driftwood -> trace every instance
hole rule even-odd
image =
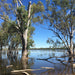
[[[40,68],[47,69],[53,69],[55,68],[49,67],[42,67]]]
[[[12,73],[16,73],[20,72],[31,71],[41,70],[43,69],[24,69],[22,70],[14,70],[10,72]]]
[[[6,66],[6,68],[10,68],[14,66],[13,65],[10,65]]]
[[[29,73],[25,72],[23,72],[23,74],[27,75],[31,75]]]
[[[10,72],[13,73],[20,73],[20,72],[24,73],[30,71],[34,71],[46,69],[55,69],[51,67],[40,67],[43,69],[28,69],[18,70],[14,70]]]

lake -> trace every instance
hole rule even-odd
[[[29,52],[28,58],[29,56],[29,59],[24,61],[24,62],[21,61],[22,53],[21,49],[20,51],[19,49],[17,54],[17,51],[12,51],[11,55],[7,52],[9,51],[1,51],[0,54],[0,75],[26,75],[23,73],[11,73],[11,71],[15,70],[30,69],[36,69],[33,71],[26,71],[30,74],[28,75],[75,75],[75,67],[73,67],[74,61],[72,62],[69,61],[70,57],[68,57],[66,53],[68,51],[64,50],[31,50],[27,51]]]

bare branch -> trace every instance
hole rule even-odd
[[[67,49],[67,44],[66,46],[65,42],[58,33],[53,30],[54,29],[49,28],[49,30],[53,31],[57,36],[57,38],[58,36],[61,41],[62,39],[62,41],[66,47]]]
[[[68,47],[70,48],[68,40],[65,38],[65,35],[64,38],[66,42]]]
[[[0,14],[1,19],[6,21],[9,22],[9,20],[4,17],[6,16],[3,16]],[[17,26],[15,26],[18,31],[19,27]]]
[[[18,17],[17,18],[18,27],[20,27],[20,23]],[[16,16],[18,14],[16,10],[15,9]]]
[[[20,24],[20,22],[17,16],[17,20],[18,26],[15,27],[18,29],[20,28],[18,27],[22,26]],[[17,1],[17,9],[19,7],[18,2],[19,1],[15,0]],[[18,14],[16,10],[15,9],[16,15]]]
[[[17,9],[19,7],[18,2],[17,0],[16,0],[17,4]]]
[[[4,16],[0,14],[1,19],[4,20],[5,20],[5,16]],[[7,19],[6,18],[6,20],[7,20]]]
[[[27,28],[29,26],[31,14],[30,15],[31,11],[31,0],[29,3],[28,15],[28,17]]]
[[[22,0],[18,0],[21,6],[22,5],[23,5],[21,1]]]

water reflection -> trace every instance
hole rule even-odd
[[[0,75],[12,75],[11,72],[13,70],[29,69],[41,69],[41,67],[50,67],[54,68],[54,70],[48,69],[44,69],[36,71],[28,72],[30,75],[71,75],[69,74],[74,75],[75,73],[75,65],[74,58],[68,57],[67,58],[66,52],[67,51],[59,50],[54,50],[56,51],[48,50],[29,50],[30,54],[28,55],[29,59],[22,60],[21,58],[22,56],[22,51],[20,50],[19,49],[17,54],[17,51],[12,51],[11,53],[7,51],[4,51],[0,52]],[[19,73],[15,74],[18,75],[22,75],[22,73],[17,74]],[[43,60],[38,60],[40,59],[45,59]],[[9,66],[9,65],[13,65],[14,66]],[[65,55],[66,57],[64,57]],[[8,66],[10,67],[7,67]]]

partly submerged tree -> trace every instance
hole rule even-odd
[[[7,29],[9,36],[8,37],[10,45],[9,44],[9,48],[12,47],[10,48],[14,48],[14,45],[16,48],[16,45],[21,44],[22,44],[23,48],[22,52],[23,51],[25,50],[26,51],[25,49],[27,49],[27,37],[28,31],[30,24],[30,16],[31,4],[30,2],[29,8],[30,6],[29,11],[25,10],[25,7],[23,6],[20,0],[13,0],[13,3],[9,4],[9,2],[8,4],[6,0],[1,0],[0,3],[0,9],[1,7],[0,12],[0,20],[1,18],[3,22],[6,22],[9,24],[7,25],[8,26],[5,25],[7,24],[3,23],[4,24],[5,27],[6,26],[5,29],[6,28],[8,28],[8,31]],[[16,19],[16,21],[12,21],[12,18],[10,18],[14,16]],[[31,31],[33,34],[34,29],[35,28],[32,28],[33,30]],[[32,40],[28,40],[31,42],[31,41],[34,42]],[[29,32],[30,36],[28,37],[31,37],[31,35]],[[18,5],[20,5],[21,3],[21,6]],[[20,35],[20,40],[19,38]],[[14,15],[15,13],[15,17]]]
[[[18,0],[17,0],[17,10],[16,10],[16,17],[17,17],[17,26],[16,27],[19,33],[20,33],[21,39],[22,40],[22,52],[24,57],[26,57],[28,53],[27,53],[27,49],[29,45],[32,45],[32,43],[33,41],[30,39],[29,38],[30,38],[32,33],[33,33],[34,30],[34,28],[29,25],[31,25],[31,22],[30,22],[32,18],[32,16],[36,16],[34,15],[35,13],[42,12],[43,10],[40,11],[40,7],[41,7],[41,2],[38,2],[37,4],[33,4],[33,5],[31,5],[31,1],[29,2],[28,10],[25,10],[25,7],[23,6],[22,2],[19,0],[20,6],[18,5]],[[39,8],[37,8],[37,5],[39,6]],[[28,41],[27,41],[27,38],[28,38]],[[36,6],[34,7],[34,5]],[[29,34],[28,34],[29,31]],[[36,8],[36,9],[35,8]],[[28,43],[29,42],[29,43]]]
[[[43,9],[41,10],[42,3],[40,2],[36,3],[38,4],[33,4],[31,8],[31,1],[29,2],[28,9],[26,10],[24,5],[22,4],[21,0],[13,0],[13,4],[11,4],[11,7],[8,3],[5,4],[5,2],[5,0],[1,0],[1,7],[0,7],[2,10],[0,12],[2,11],[4,13],[0,13],[0,18],[3,19],[3,20],[8,22],[9,24],[8,28],[9,26],[9,31],[8,29],[9,33],[9,37],[10,35],[9,39],[13,41],[11,41],[13,47],[14,45],[13,44],[15,40],[15,39],[13,38],[17,36],[14,34],[18,34],[19,35],[21,40],[20,39],[22,46],[22,51],[23,55],[22,53],[23,57],[26,57],[28,53],[27,52],[27,48],[28,50],[29,46],[32,46],[33,40],[32,41],[31,36],[34,30],[34,27],[31,26],[31,22],[30,22],[33,17],[34,16],[36,16],[33,14],[40,12],[42,12]],[[10,16],[12,15],[8,15],[11,14],[13,15],[14,12],[15,18],[17,20],[13,21],[12,20]],[[8,9],[12,8],[11,9],[11,10]],[[10,13],[7,12],[10,11]],[[4,3],[5,5],[5,6],[4,7]]]
[[[13,11],[12,4],[6,2],[8,1],[4,0],[1,0],[0,3],[0,16],[1,24],[0,22],[1,29],[0,30],[2,35],[0,36],[0,40],[4,40],[3,41],[4,42],[3,46],[7,46],[9,41],[8,38],[9,37],[8,30],[9,22],[11,21],[9,21],[11,17],[10,18],[10,14],[12,14],[12,9]],[[0,42],[1,44],[2,41]],[[7,41],[4,41],[5,40]]]
[[[43,17],[45,19],[46,19],[49,25],[48,29],[54,32],[57,37],[62,41],[62,44],[63,42],[65,46],[68,50],[69,54],[73,54],[73,35],[75,31],[75,21],[74,23],[75,17],[75,0],[55,0],[49,1],[51,0],[46,0],[47,4],[47,11],[46,9],[47,13],[48,14],[44,14]]]

